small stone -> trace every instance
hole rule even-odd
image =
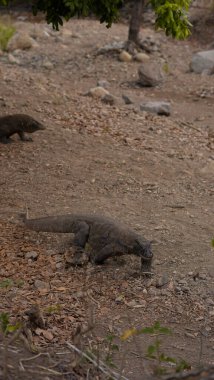
[[[140,109],[143,111],[145,111],[158,114],[159,115],[169,116],[170,114],[170,104],[169,102],[161,101],[154,101],[150,102],[152,101],[148,102],[142,103],[140,105]]]
[[[158,293],[158,291],[153,287],[152,287],[148,289],[148,294],[152,296],[156,296]]]
[[[54,250],[48,249],[46,252],[47,255],[51,256],[56,255],[56,252]]]
[[[142,53],[138,53],[134,56],[134,60],[138,61],[136,62],[140,62],[142,63],[148,61],[150,58],[148,54]]]
[[[92,88],[85,94],[84,95],[92,96],[94,98],[101,98],[108,94],[109,94],[109,90],[108,92],[105,88],[99,86],[97,87]]]
[[[53,63],[46,59],[43,63],[42,66],[47,69],[53,69],[54,66]]]
[[[54,337],[52,333],[51,332],[47,330],[43,330],[42,334],[48,341],[52,341]]]
[[[120,54],[119,56],[119,60],[123,62],[130,62],[132,59],[131,53],[130,55],[127,51],[123,50]]]
[[[122,94],[122,97],[126,105],[127,104],[133,104],[133,101],[126,95]]]
[[[56,269],[61,269],[63,266],[63,262],[60,262],[56,263]]]
[[[127,306],[134,308],[141,308],[146,307],[147,303],[145,300],[141,300],[140,302],[137,302],[134,300],[131,301],[126,303]]]
[[[25,255],[25,258],[28,259],[34,260],[35,261],[37,259],[38,255],[38,253],[34,251],[29,251],[31,252],[27,252]]]
[[[187,281],[184,279],[182,279],[178,281],[179,285],[187,285]]]
[[[117,102],[117,98],[111,94],[108,94],[104,95],[101,99],[102,102],[106,104],[113,105],[115,105]]]
[[[192,272],[188,272],[189,277],[190,276],[193,276],[194,274],[194,272],[190,271]]]
[[[207,279],[207,275],[204,273],[199,273],[199,279],[206,280]]]
[[[209,316],[213,317],[214,315],[214,310],[210,311],[209,312]]]
[[[8,55],[8,61],[13,64],[20,64],[20,63],[19,59],[14,57],[10,52]]]
[[[25,253],[21,251],[20,251],[18,252],[17,252],[16,256],[21,258],[25,257]]]
[[[115,303],[118,304],[124,303],[124,296],[122,295],[119,295],[117,298],[116,296]]]
[[[104,87],[102,88],[106,89],[110,87],[110,83],[106,80],[100,80],[97,82],[97,86],[100,87]]]
[[[211,298],[207,298],[207,301],[206,299],[207,304],[213,306],[214,304],[214,300]]]
[[[159,277],[156,282],[156,287],[158,288],[162,287],[167,284],[168,284],[170,280],[168,276],[165,274],[162,275],[164,276]]]
[[[34,281],[34,285],[37,289],[41,290],[39,289],[48,289],[49,291],[50,287],[49,283],[45,282],[41,280],[36,280]]]
[[[190,338],[194,339],[197,337],[195,335],[187,332],[185,332],[185,336]]]

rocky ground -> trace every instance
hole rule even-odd
[[[164,81],[158,87],[146,88],[138,85],[138,70],[140,63],[134,60],[128,62],[119,60],[119,52],[97,53],[108,43],[125,41],[128,29],[124,24],[116,24],[109,30],[93,20],[75,20],[66,24],[60,32],[54,32],[44,22],[34,23],[23,16],[14,19],[16,30],[33,38],[30,49],[0,53],[0,106],[2,115],[13,113],[28,113],[44,123],[48,129],[34,134],[32,143],[24,143],[13,137],[14,143],[0,146],[0,224],[1,228],[0,243],[1,260],[0,275],[0,311],[9,313],[11,323],[21,320],[27,323],[26,310],[37,304],[44,315],[45,326],[33,328],[33,336],[25,339],[21,346],[10,347],[7,359],[12,378],[29,378],[31,372],[39,378],[100,378],[91,366],[81,371],[67,343],[74,344],[82,350],[94,352],[104,361],[109,362],[109,355],[117,366],[116,371],[131,380],[139,380],[153,374],[158,365],[157,361],[146,358],[147,348],[155,339],[151,333],[132,337],[123,342],[120,338],[126,329],[152,326],[157,321],[172,330],[173,335],[161,337],[161,351],[178,360],[185,359],[191,368],[214,363],[214,276],[212,240],[213,236],[214,158],[212,140],[214,93],[214,77],[206,74],[200,75],[190,72],[189,65],[194,51],[210,49],[210,41],[200,41],[195,38],[182,42],[177,42],[155,32],[149,27],[142,31],[142,37],[152,37],[155,48],[149,55],[150,61],[159,62],[165,73]],[[67,267],[66,261],[71,254],[69,247],[71,236],[26,231],[18,222],[16,215],[27,207],[31,217],[72,212],[89,212],[107,215],[125,223],[153,242],[154,260],[152,280],[144,280],[141,275],[139,259],[131,256],[109,261],[101,267],[89,264],[81,268]],[[140,103],[153,100],[168,101],[171,105],[171,116],[160,116],[140,110]],[[101,80],[107,82],[108,90],[113,97],[113,104],[107,104],[99,98],[85,94]],[[25,352],[28,341],[33,349],[41,352],[37,358]],[[120,352],[115,352],[108,339],[109,335],[113,335]],[[131,100],[131,104],[124,104],[123,94]],[[167,365],[168,372],[174,371],[175,364]],[[5,352],[4,341],[0,348]],[[14,362],[13,350],[17,356]]]

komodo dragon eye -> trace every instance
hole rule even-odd
[[[146,258],[150,259],[154,256],[153,255],[151,248],[151,242],[148,241],[148,242],[137,240],[136,241],[136,246],[138,253],[138,255],[143,257]]]

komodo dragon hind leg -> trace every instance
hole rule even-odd
[[[118,246],[116,249],[115,245],[111,244],[109,244],[103,248],[97,253],[92,253],[90,256],[90,261],[94,262],[96,264],[103,264],[105,260],[106,260],[110,257],[118,256],[123,254],[121,248],[120,250]]]
[[[85,222],[79,222],[76,227],[75,230],[75,235],[73,241],[73,245],[76,247],[84,248],[88,240],[89,234],[89,225]]]

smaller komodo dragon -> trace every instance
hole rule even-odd
[[[33,140],[29,137],[25,136],[25,132],[28,133],[33,133],[39,130],[44,130],[45,126],[30,116],[25,114],[11,114],[13,115],[8,115],[0,117],[0,142],[4,143],[5,144],[9,143],[12,141],[10,138],[12,135],[17,133],[22,141],[31,141]]]
[[[151,274],[151,267],[153,255],[151,248],[151,242],[146,240],[140,235],[131,229],[109,218],[103,216],[82,214],[73,214],[43,217],[36,219],[29,219],[24,215],[22,213],[21,218],[27,228],[35,231],[59,233],[73,233],[74,235],[73,244],[76,249],[77,257],[80,251],[89,250],[89,257],[90,261],[96,264],[101,264],[110,257],[118,256],[126,254],[133,254],[141,258],[141,267],[143,272],[147,274]]]

